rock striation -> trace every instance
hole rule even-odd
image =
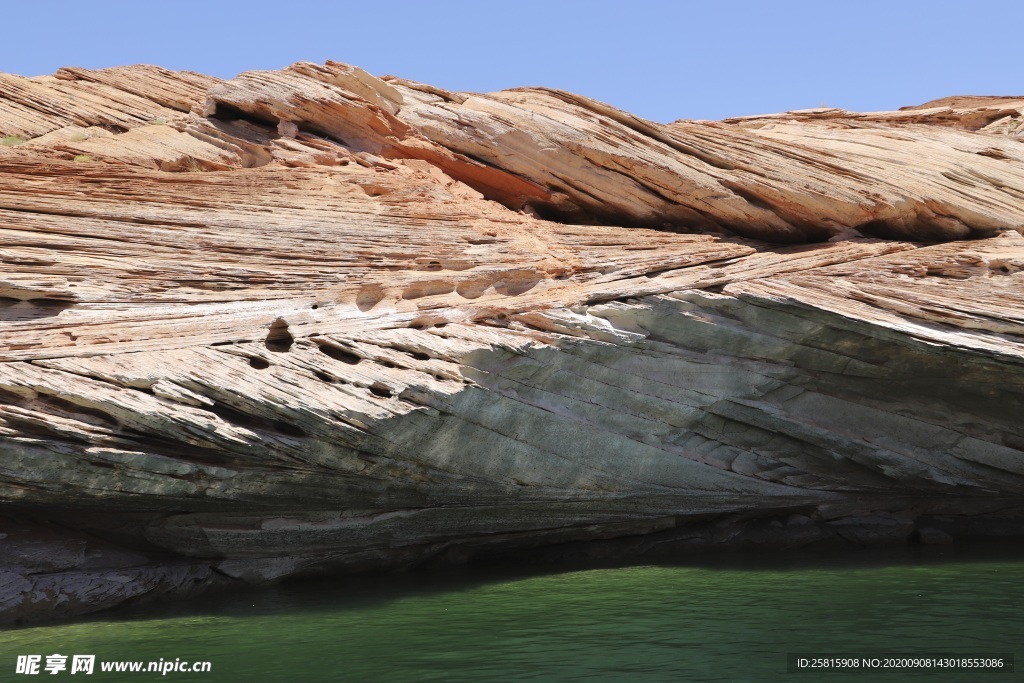
[[[66,68],[51,77],[0,76],[0,504],[0,621],[66,617],[147,597],[316,573],[404,567],[608,539],[637,553],[714,546],[905,543],[933,538],[1020,537],[1024,466],[1024,98],[953,98],[895,112],[859,113],[827,108],[721,121],[649,122],[578,95],[533,87],[488,94],[457,93],[328,61],[220,79],[144,66],[98,70]]]

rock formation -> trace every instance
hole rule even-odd
[[[93,71],[71,67],[39,79],[0,74],[0,591],[0,621],[63,617],[145,597],[315,573],[402,567],[616,538],[633,553],[704,546],[902,543],[915,539],[1021,535],[1020,498],[1024,488],[1024,98],[953,98],[895,112],[857,113],[827,108],[713,122],[654,123],[570,93],[533,88],[486,94],[457,93],[328,61],[242,75],[229,81],[142,65]]]

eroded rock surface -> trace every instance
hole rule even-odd
[[[955,98],[897,112],[861,114],[828,109],[710,122],[657,124],[565,92],[526,88],[487,95],[455,93],[330,62],[243,74],[229,82],[151,67],[60,70],[53,78],[0,77],[0,336],[0,621],[70,616],[130,600],[317,572],[376,569],[611,538],[631,552],[707,545],[943,542],[988,534],[1020,536],[1020,497],[1024,490],[1024,297],[1024,99]]]

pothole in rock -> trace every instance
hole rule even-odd
[[[429,296],[434,296],[448,294],[456,290],[456,288],[453,282],[445,280],[435,280],[415,283],[408,286],[402,291],[402,300],[411,300]]]
[[[384,297],[384,291],[383,287],[377,284],[369,284],[362,287],[357,294],[356,299],[356,304],[359,310],[363,312],[367,312],[376,306]]]
[[[283,318],[278,318],[271,325],[265,342],[265,346],[269,351],[277,353],[288,352],[294,343],[294,339],[290,333],[288,328],[288,324]]]
[[[541,277],[537,272],[530,270],[512,271],[503,275],[502,279],[494,284],[495,291],[502,295],[509,296],[517,296],[526,292],[532,289],[541,281]]]
[[[351,365],[358,365],[363,359],[359,356],[353,353],[338,347],[323,344],[318,347],[320,352],[335,360]]]
[[[379,398],[390,398],[394,395],[391,389],[387,387],[380,385],[373,385],[368,388],[372,395]]]

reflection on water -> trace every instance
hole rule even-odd
[[[99,660],[210,660],[212,674],[168,673],[166,680],[247,681],[803,681],[838,680],[904,681],[919,677],[908,673],[886,674],[785,673],[787,652],[1013,653],[1024,640],[1024,560],[1019,556],[959,558],[951,549],[926,549],[879,556],[850,556],[831,561],[763,558],[694,566],[641,566],[562,571],[538,575],[469,573],[444,579],[431,575],[362,580],[346,578],[281,586],[261,593],[247,593],[77,623],[0,631],[0,679],[14,678],[16,654],[96,654]],[[1012,680],[1014,674],[930,673],[930,680]],[[158,674],[97,674],[86,680],[156,680]]]

